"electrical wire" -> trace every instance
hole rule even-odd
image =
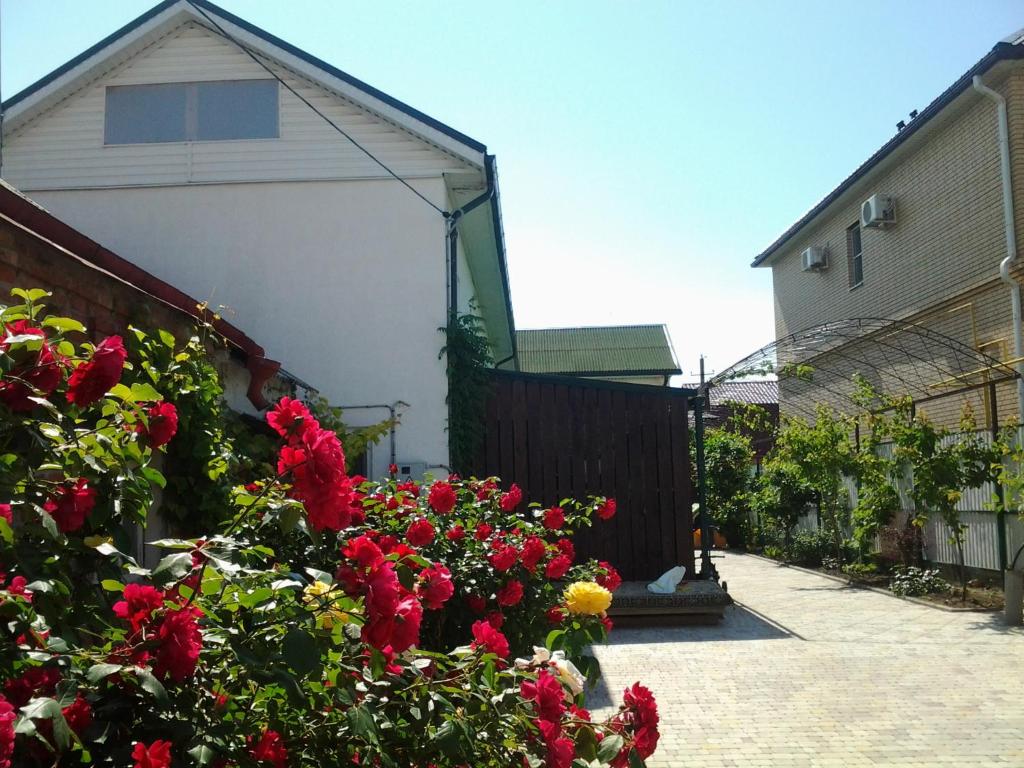
[[[435,204],[396,173],[382,161],[364,147],[332,119],[326,115],[276,73],[273,69],[258,57],[245,45],[230,34],[198,5],[191,0],[187,0],[189,4],[211,24],[220,35],[240,49],[311,110],[387,173],[438,213],[447,219],[451,215]]]

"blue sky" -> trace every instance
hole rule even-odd
[[[694,371],[702,351],[715,371],[773,339],[770,272],[748,268],[753,257],[891,136],[910,110],[923,108],[1003,37],[1024,25],[1024,6],[1017,0],[971,2],[907,1],[884,3],[774,2],[611,2],[604,0],[523,1],[498,3],[289,0],[222,0],[221,6],[487,144],[498,157],[514,309],[518,327],[666,322],[685,371]],[[0,5],[2,75],[0,85],[5,99],[152,6],[146,0],[7,0]]]

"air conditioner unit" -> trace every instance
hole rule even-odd
[[[861,209],[861,226],[868,228],[883,228],[894,224],[896,220],[895,213],[895,199],[891,196],[880,194],[874,194],[863,203]]]
[[[828,265],[827,260],[827,252],[825,248],[821,247],[811,247],[804,250],[801,257],[802,261],[802,271],[820,271],[826,269]]]

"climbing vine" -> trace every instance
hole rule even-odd
[[[448,426],[450,459],[454,471],[467,473],[483,435],[484,414],[490,389],[489,371],[493,364],[489,342],[480,316],[465,313],[440,330],[445,334],[446,342],[439,355],[447,358],[449,422]]]

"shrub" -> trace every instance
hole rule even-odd
[[[303,765],[456,766],[569,766],[576,757],[590,765],[638,765],[654,751],[658,739],[656,703],[643,685],[629,687],[617,715],[596,724],[582,708],[582,677],[572,662],[583,643],[603,637],[607,627],[601,611],[616,583],[613,569],[593,563],[574,565],[558,537],[615,509],[608,499],[565,505],[561,512],[530,508],[513,489],[502,493],[495,480],[438,482],[426,487],[356,481],[346,476],[341,442],[299,403],[284,399],[267,419],[282,438],[275,475],[230,489],[228,523],[204,537],[153,542],[168,553],[150,570],[129,555],[136,527],[144,524],[156,487],[167,482],[154,465],[174,439],[176,408],[157,367],[130,360],[117,336],[91,346],[67,338],[84,330],[75,320],[45,316],[42,291],[18,291],[23,302],[3,312],[5,334],[0,345],[0,499],[0,643],[0,765],[35,766]],[[551,617],[547,646],[513,657]],[[563,592],[559,578],[586,580]]]
[[[890,589],[896,596],[919,596],[929,594],[949,594],[952,590],[951,585],[939,575],[939,571],[934,569],[922,569],[914,566],[893,568],[890,581]]]

